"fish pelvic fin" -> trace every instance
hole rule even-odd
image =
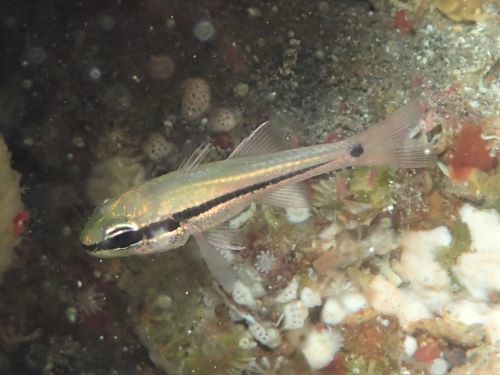
[[[348,140],[350,147],[349,151],[355,165],[378,166],[388,166],[398,168],[419,168],[436,166],[436,158],[431,144],[427,142],[424,132],[420,124],[426,109],[424,103],[418,100],[412,100],[405,106],[392,113],[384,120]]]

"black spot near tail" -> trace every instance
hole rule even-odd
[[[352,157],[356,157],[357,158],[361,156],[364,152],[364,148],[363,148],[362,144],[357,144],[351,149],[350,154]]]

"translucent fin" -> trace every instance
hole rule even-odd
[[[228,158],[236,158],[251,155],[256,155],[267,154],[287,149],[285,144],[279,141],[277,136],[273,133],[273,123],[270,121],[266,121],[258,127],[246,138],[237,146]]]
[[[242,239],[240,238],[239,231],[228,228],[215,228],[217,229],[212,229],[206,232],[206,236],[209,243],[217,249],[222,250],[237,251],[245,249]]]
[[[180,171],[184,172],[189,171],[198,166],[205,161],[207,156],[211,149],[211,145],[208,143],[206,143],[201,145],[188,157],[182,162],[178,169]]]
[[[356,165],[384,165],[393,167],[408,168],[412,168],[429,167],[435,165],[436,160],[431,146],[426,140],[419,123],[425,112],[425,107],[423,103],[417,100],[412,100],[408,104],[389,115],[384,121],[349,139],[347,141],[352,147],[350,151],[351,156],[356,160]]]
[[[213,248],[205,236],[202,232],[195,232],[193,235],[200,249],[201,254],[209,270],[217,281],[227,293],[231,294],[235,284],[238,279],[236,273],[231,264],[217,250]]]
[[[297,183],[295,184],[286,186],[277,190],[268,193],[261,198],[259,202],[273,206],[284,208],[310,208],[311,206],[310,196],[307,187],[305,183]]]

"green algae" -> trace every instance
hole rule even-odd
[[[346,374],[351,375],[373,375],[392,374],[396,372],[391,368],[391,364],[387,358],[376,359],[372,359],[368,360],[361,356],[351,355],[348,359],[346,363]]]
[[[245,327],[232,321],[222,299],[212,286],[212,280],[195,248],[187,248],[162,255],[147,262],[142,259],[130,259],[130,271],[125,272],[120,279],[120,287],[128,293],[131,301],[129,310],[139,338],[148,349],[151,358],[155,365],[171,374],[239,374],[253,360],[253,345],[240,345],[245,342],[254,343]]]
[[[353,170],[345,170],[337,172],[336,175],[327,179],[323,179],[313,185],[313,204],[318,209],[321,214],[332,221],[343,220],[348,217],[361,221],[369,220],[391,204],[391,187],[395,172],[389,168],[378,168],[360,167]]]
[[[388,168],[372,168],[365,167],[361,168],[357,168],[354,172],[350,182],[350,191],[357,201],[370,204],[375,211],[383,208],[390,204],[390,197],[391,199],[390,188],[391,182],[394,177],[394,172]]]
[[[484,198],[484,202],[483,206],[486,208],[494,208],[498,211],[500,211],[500,167],[498,167],[493,174],[487,174],[483,172],[478,171],[475,185],[476,185],[478,194]]]
[[[456,222],[451,229],[452,241],[450,245],[442,248],[437,252],[436,260],[451,274],[450,270],[456,263],[461,254],[468,252],[470,248],[471,243],[471,239],[469,230],[466,224],[461,222]]]

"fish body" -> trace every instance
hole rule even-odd
[[[201,246],[209,246],[202,233],[219,227],[242,211],[253,201],[261,201],[283,207],[303,207],[308,205],[307,194],[299,183],[309,178],[349,166],[360,166],[383,165],[406,168],[426,167],[432,165],[434,158],[427,144],[421,138],[414,138],[423,110],[421,103],[414,101],[391,115],[381,123],[341,142],[304,147],[290,150],[279,150],[273,143],[268,124],[263,124],[238,146],[231,156],[226,160],[190,166],[150,180],[114,199],[107,201],[93,213],[81,235],[81,243],[90,254],[100,257],[109,257],[156,253],[180,247],[193,235]]]

